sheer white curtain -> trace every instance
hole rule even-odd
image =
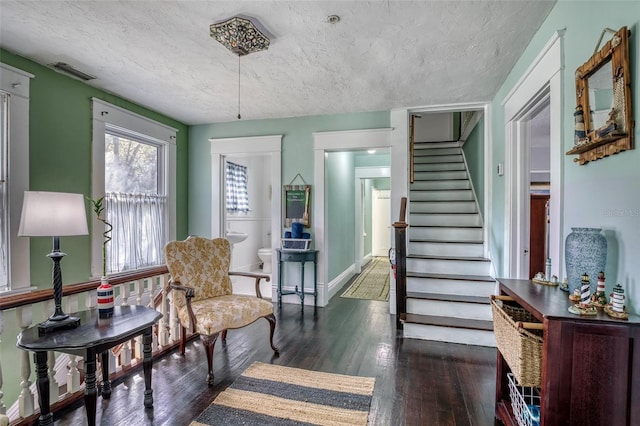
[[[112,273],[159,265],[164,263],[164,246],[166,239],[164,227],[167,201],[165,196],[154,194],[139,194],[107,193],[105,197],[105,206],[107,214],[107,221],[113,225],[113,229],[111,233],[112,240],[107,244],[107,272]]]

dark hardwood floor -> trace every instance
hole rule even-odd
[[[97,425],[167,425],[176,426],[187,425],[210,404],[217,394],[228,386],[254,361],[335,373],[375,377],[376,381],[370,416],[370,425],[494,425],[494,409],[496,365],[496,349],[398,338],[395,329],[395,318],[389,315],[389,303],[334,297],[326,308],[306,307],[303,314],[299,305],[285,304],[276,314],[278,320],[275,341],[281,352],[279,357],[274,357],[268,342],[269,323],[264,319],[243,329],[229,331],[226,346],[219,341],[215,349],[215,387],[208,387],[206,383],[206,359],[201,342],[197,339],[188,344],[185,358],[173,352],[154,362],[152,384],[154,392],[154,407],[148,410],[143,407],[144,382],[141,372],[115,383],[110,401],[98,398]],[[56,426],[87,424],[84,407],[80,406],[55,415]]]

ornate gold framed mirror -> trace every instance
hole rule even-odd
[[[631,78],[629,58],[629,31],[626,26],[617,31],[604,29],[593,56],[575,71],[577,108],[575,114],[575,147],[565,154],[578,156],[574,161],[581,165],[623,151],[633,149],[633,130],[635,125],[632,113],[630,82]],[[599,51],[600,41],[607,31],[614,34]]]

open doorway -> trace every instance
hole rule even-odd
[[[546,269],[549,256],[549,226],[550,222],[549,211],[551,174],[550,169],[550,114],[549,101],[546,97],[539,109],[534,111],[529,121],[530,130],[529,135],[529,178],[530,185],[529,206],[530,227],[529,238],[529,265],[528,278],[533,278],[537,273],[542,272],[546,275],[551,274]]]

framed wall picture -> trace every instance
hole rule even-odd
[[[310,227],[310,199],[311,185],[286,185],[283,187],[284,191],[283,201],[284,203],[284,227],[290,227],[295,222],[300,222],[306,227]]]

